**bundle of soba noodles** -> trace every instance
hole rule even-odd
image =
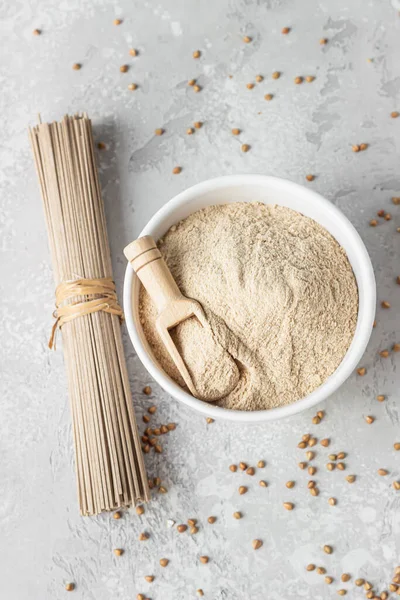
[[[43,201],[53,265],[56,288],[56,300],[55,321],[49,347],[53,345],[56,329],[61,329],[65,360],[67,368],[75,448],[78,493],[81,515],[91,515],[148,500],[149,492],[133,407],[120,330],[122,311],[118,303],[113,277],[104,211],[96,165],[91,123],[87,115],[65,116],[61,122],[43,123],[31,129],[30,134]]]

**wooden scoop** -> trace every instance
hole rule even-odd
[[[197,397],[197,392],[189,372],[170,335],[169,330],[175,327],[180,323],[194,316],[198,319],[203,327],[207,327],[208,325],[204,312],[199,302],[184,296],[180,291],[152,236],[144,236],[129,244],[124,250],[125,255],[153,301],[158,311],[158,316],[156,322],[156,328],[168,352],[193,396]]]

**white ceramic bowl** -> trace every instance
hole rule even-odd
[[[268,204],[276,204],[294,209],[318,222],[332,234],[345,250],[353,269],[358,284],[359,300],[359,309],[356,330],[352,343],[341,363],[334,373],[316,390],[304,398],[290,405],[261,411],[249,411],[227,410],[199,400],[186,392],[165,373],[156,361],[144,336],[138,314],[139,280],[128,263],[124,285],[124,310],[129,334],[138,356],[152,377],[174,398],[197,411],[213,418],[220,418],[233,421],[259,423],[273,420],[292,415],[314,406],[332,394],[348,377],[354,371],[364,352],[370,337],[375,316],[376,292],[374,273],[368,253],[358,233],[349,221],[333,204],[309,189],[289,181],[269,176],[255,175],[235,175],[208,180],[184,191],[168,202],[156,213],[139,235],[151,235],[157,240],[173,225],[198,210],[209,205],[242,202],[258,201]]]

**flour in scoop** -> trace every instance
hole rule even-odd
[[[235,203],[208,207],[193,214],[171,228],[159,242],[160,249],[182,293],[202,303],[213,335],[199,331],[200,324],[188,322],[173,334],[203,400],[213,400],[218,396],[217,405],[227,408],[246,410],[260,410],[290,404],[306,396],[323,383],[338,367],[350,345],[355,331],[358,311],[358,289],[352,269],[344,250],[320,224],[291,209],[258,203]],[[157,360],[165,371],[184,388],[184,383],[160,340],[155,326],[156,310],[143,287],[140,298],[140,316],[146,337]],[[236,367],[227,359],[227,355],[235,360]]]

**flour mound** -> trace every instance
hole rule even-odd
[[[259,410],[290,404],[309,394],[324,382],[338,367],[350,345],[355,331],[358,311],[358,293],[356,281],[345,251],[325,229],[313,220],[287,208],[259,203],[235,203],[208,207],[193,214],[170,229],[159,243],[160,249],[182,293],[199,301],[203,305],[213,336],[195,335],[191,321],[176,333],[176,339],[190,371],[205,400],[220,397],[216,404],[226,408],[246,410]],[[156,310],[143,287],[140,296],[140,316],[146,337],[157,360],[168,374],[184,388],[184,383],[163,345],[155,328]],[[235,367],[226,358],[225,351],[237,362]]]

